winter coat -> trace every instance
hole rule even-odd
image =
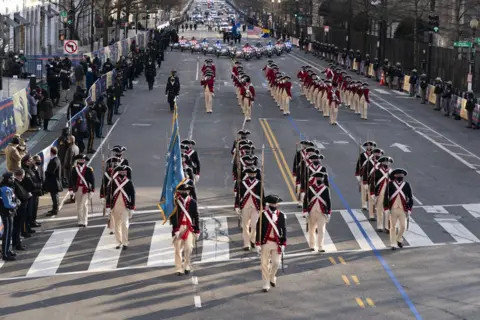
[[[16,170],[17,169],[21,168],[21,162],[22,156],[17,148],[18,145],[10,144],[5,148],[6,164],[7,171],[12,172]]]

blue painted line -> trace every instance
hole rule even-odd
[[[340,199],[342,203],[354,221],[374,253],[376,257],[379,261],[399,292],[411,311],[414,315],[417,320],[423,320],[412,301],[394,274],[392,270],[377,248],[376,248],[368,235],[354,214],[351,208],[338,187],[333,179],[329,179],[330,184]],[[289,121],[300,136],[301,139],[305,139],[306,136],[302,133],[296,124],[291,116],[289,116]]]

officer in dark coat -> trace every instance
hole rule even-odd
[[[172,75],[169,78],[167,82],[165,93],[166,94],[168,103],[169,103],[171,112],[175,111],[174,110],[175,104],[175,98],[179,96],[180,88],[180,84],[178,79],[179,78],[175,76],[174,71],[172,71]]]
[[[88,136],[87,153],[94,153],[95,151],[93,148],[93,144],[95,136],[95,131],[96,125],[98,122],[98,118],[97,113],[95,110],[95,105],[93,101],[89,101],[89,107],[85,114],[86,116],[87,126]]]

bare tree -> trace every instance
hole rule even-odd
[[[452,40],[461,40],[470,33],[469,23],[472,17],[478,17],[480,4],[480,0],[451,0],[449,1],[443,1],[436,6],[436,10],[439,14],[440,18],[441,32]]]
[[[61,1],[48,0],[48,3],[52,4],[58,7],[60,10],[73,13],[72,18],[73,21],[69,24],[68,23],[64,23],[68,29],[70,34],[70,39],[74,40],[78,40],[80,39],[78,31],[80,19],[79,18],[84,12],[87,8],[89,1],[85,0],[73,1],[74,0],[66,1]]]

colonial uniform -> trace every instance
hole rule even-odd
[[[117,241],[117,249],[120,249],[123,245],[123,250],[127,249],[129,243],[128,238],[129,222],[135,210],[135,189],[133,183],[129,177],[130,167],[124,165],[118,166],[114,169],[114,177],[110,183],[112,185],[107,188],[106,199],[107,212],[113,219],[113,224],[111,220]]]
[[[213,73],[206,72],[208,73],[205,73],[204,77],[201,81],[201,85],[202,85],[204,89],[205,101],[206,112],[208,113],[212,113],[213,111],[213,106],[214,86],[214,78]]]
[[[390,239],[392,250],[395,250],[397,246],[401,248],[403,247],[403,235],[405,231],[407,220],[410,217],[413,205],[413,196],[411,187],[408,182],[404,181],[404,177],[407,175],[407,171],[403,169],[394,169],[389,176],[391,180],[388,184],[383,201],[385,213],[390,215],[391,228],[390,229]],[[398,233],[396,226],[398,221],[399,225]]]
[[[245,79],[245,84],[241,89],[241,93],[243,100],[244,105],[245,115],[247,121],[251,121],[251,111],[255,97],[255,92],[254,88],[251,84],[250,82],[250,78],[247,76]]]
[[[278,209],[277,205],[283,200],[280,197],[272,195],[265,197],[265,200],[267,206],[261,215],[256,227],[256,244],[261,246],[261,262],[263,286],[263,291],[268,292],[270,287],[276,287],[276,274],[281,262],[280,260],[283,255],[287,241],[286,224],[286,215]]]
[[[326,85],[324,90],[323,99],[323,116],[325,117],[329,117],[330,115],[330,102],[329,98],[331,94],[332,88],[333,90],[332,84],[330,80],[326,80],[325,83]]]
[[[285,76],[283,86],[283,91],[281,99],[282,101],[281,106],[282,104],[284,115],[289,115],[290,113],[290,101],[292,98],[292,91],[291,93],[292,85],[291,79],[289,76]]]
[[[185,145],[189,148],[184,149],[184,153],[190,160],[191,166],[193,170],[195,177],[195,182],[198,182],[200,177],[200,172],[201,166],[199,158],[197,151],[192,148],[196,145],[196,144],[194,140],[184,139],[181,143],[181,145]]]
[[[296,189],[296,193],[299,207],[301,207],[303,203],[301,200],[301,187],[302,177],[304,162],[306,162],[308,158],[308,154],[307,149],[314,146],[313,142],[306,140],[301,140],[300,143],[301,149],[296,151],[293,163],[292,170],[292,174],[295,179]]]
[[[243,172],[248,175],[246,178],[241,181],[239,190],[236,194],[235,207],[237,214],[242,215],[243,245],[245,251],[255,248],[256,231],[256,227],[262,200],[261,198],[263,194],[261,180],[257,179],[256,176],[259,171],[257,168],[246,168]]]
[[[337,83],[333,83],[333,87],[329,92],[328,98],[329,102],[330,114],[330,121],[331,125],[337,125],[338,109],[341,103],[340,92],[337,88]]]
[[[310,227],[308,231],[309,233],[309,244],[312,251],[325,252],[324,247],[323,249],[326,226],[330,218],[331,210],[331,201],[329,187],[324,182],[325,176],[323,172],[318,172],[312,175],[314,180],[309,183],[308,190],[304,198],[303,209],[303,213],[308,216],[308,223]],[[318,230],[318,237],[316,237],[316,230]]]
[[[235,156],[237,151],[236,149],[237,147],[238,142],[243,140],[247,140],[247,138],[250,134],[250,131],[242,129],[237,132],[237,137],[236,141],[234,141],[231,151],[232,156]]]
[[[370,166],[374,165],[372,160],[373,156],[372,149],[376,147],[376,143],[372,141],[366,141],[362,146],[367,150],[361,153],[357,161],[355,172],[355,176],[360,186],[361,198],[361,205],[363,210],[367,210],[367,197],[368,185],[363,185],[367,183],[367,181],[363,182],[363,173],[368,163],[367,171],[370,170]]]
[[[81,227],[86,227],[88,224],[88,200],[91,200],[94,192],[95,192],[95,179],[93,171],[93,168],[87,166],[86,163],[90,159],[85,155],[81,154],[75,157],[77,163],[72,170],[69,185],[69,190],[75,194],[78,224]]]
[[[372,175],[370,181],[370,191],[371,197],[375,203],[376,214],[377,224],[377,231],[381,232],[389,229],[388,219],[389,217],[383,214],[383,202],[385,191],[387,186],[390,181],[389,176],[391,172],[390,165],[394,162],[393,158],[384,156],[378,160],[378,165],[375,171]]]
[[[177,275],[189,274],[192,268],[191,263],[191,255],[195,238],[198,240],[200,234],[199,223],[199,217],[197,203],[188,193],[193,188],[186,184],[182,184],[176,189],[178,190],[175,201],[177,206],[177,210],[175,214],[169,218],[172,225],[172,234],[175,253],[175,268]],[[182,250],[184,255],[182,260]]]
[[[376,147],[372,152],[373,156],[371,157],[371,161],[367,162],[362,173],[362,182],[365,186],[365,182],[366,180],[367,195],[368,203],[368,207],[369,217],[371,221],[375,221],[375,212],[374,214],[375,206],[375,201],[370,192],[370,188],[371,180],[375,178],[376,171],[379,167],[378,162],[379,158],[384,155],[384,151]]]
[[[368,84],[364,82],[360,90],[362,91],[360,101],[360,111],[361,117],[363,120],[367,120],[367,110],[370,102],[369,97],[369,91]]]

